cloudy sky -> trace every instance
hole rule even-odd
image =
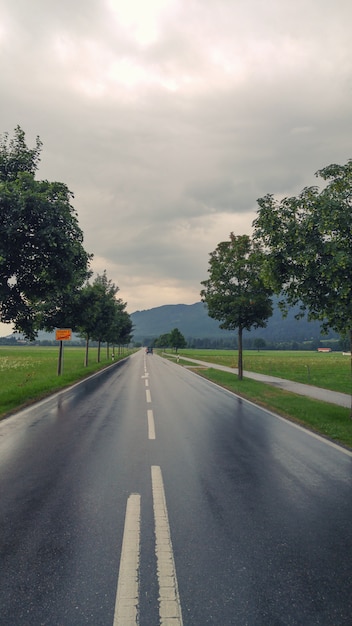
[[[317,183],[314,172],[332,162],[344,163],[351,157],[352,117],[352,4],[350,0],[173,0],[7,0],[0,0],[0,60],[1,98],[0,133],[10,132],[19,124],[26,133],[27,143],[34,147],[37,134],[44,144],[38,178],[65,182],[72,191],[86,250],[94,254],[93,271],[107,274],[117,285],[130,313],[162,305],[199,302],[200,281],[207,278],[208,254],[231,233],[250,234],[257,208],[256,199],[270,192],[281,196],[299,193],[304,186]]]

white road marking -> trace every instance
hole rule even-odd
[[[150,440],[154,440],[156,439],[155,430],[155,424],[154,420],[153,411],[152,410],[148,410],[147,412],[148,422],[148,437]]]
[[[149,385],[149,381],[147,378],[145,381],[145,386],[148,387]]]
[[[156,542],[155,549],[157,561],[157,572],[159,584],[159,606],[160,626],[182,626],[183,622],[174,560],[169,525],[163,482],[160,466],[151,466],[153,502],[155,525],[155,538]]]
[[[152,399],[151,401],[151,393],[149,389],[146,389],[146,399],[147,403],[151,403]]]
[[[113,626],[138,626],[139,575],[140,543],[140,494],[131,494],[128,499],[127,504],[123,539],[118,581],[114,618]]]

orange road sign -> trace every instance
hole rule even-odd
[[[56,329],[56,341],[72,340],[72,330],[70,329]]]

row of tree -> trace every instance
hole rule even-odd
[[[100,362],[101,344],[106,342],[109,351],[109,345],[118,346],[127,344],[131,341],[132,321],[126,310],[126,303],[120,298],[116,298],[118,287],[108,279],[105,270],[102,276],[98,274],[92,283],[87,282],[77,293],[71,302],[70,320],[79,335],[85,338],[86,345],[85,358],[85,365],[87,365],[90,339],[98,343],[98,362]]]
[[[58,182],[36,181],[35,176],[39,163],[42,144],[37,136],[35,149],[27,148],[24,131],[17,125],[11,140],[7,133],[2,136],[0,145],[0,321],[13,324],[15,330],[22,333],[27,339],[34,340],[39,329],[51,331],[55,328],[68,327],[86,338],[86,363],[88,359],[88,344],[90,339],[98,340],[100,357],[100,342],[120,344],[129,341],[132,325],[124,302],[116,296],[118,289],[107,277],[105,272],[90,282],[92,275],[90,265],[93,255],[86,252],[83,246],[83,234],[79,226],[76,212],[72,205],[73,194],[65,184]]]
[[[244,329],[264,327],[272,313],[272,297],[274,293],[281,295],[280,306],[284,314],[290,306],[300,305],[300,314],[308,313],[308,319],[320,320],[324,331],[329,327],[343,336],[348,336],[351,350],[352,344],[352,159],[344,165],[330,165],[316,173],[326,182],[321,192],[318,187],[306,187],[298,196],[276,200],[272,194],[258,200],[258,215],[253,224],[254,229],[253,236],[230,234],[230,239],[220,243],[210,255],[208,279],[202,282],[201,298],[207,304],[209,316],[221,321],[220,327],[229,330],[238,329],[239,378],[243,378],[242,355],[242,335]]]

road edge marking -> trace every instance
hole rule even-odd
[[[260,410],[301,431],[340,452],[352,458],[352,450],[345,447],[341,444],[337,443],[318,433],[309,429],[308,426],[303,426],[300,424],[287,417],[282,416],[267,408],[263,407],[255,402],[237,394],[237,393],[226,388],[188,369],[185,369],[186,372],[204,382],[206,382],[227,394],[243,402],[251,405],[255,408]],[[173,366],[178,367],[172,361],[166,361]]]

